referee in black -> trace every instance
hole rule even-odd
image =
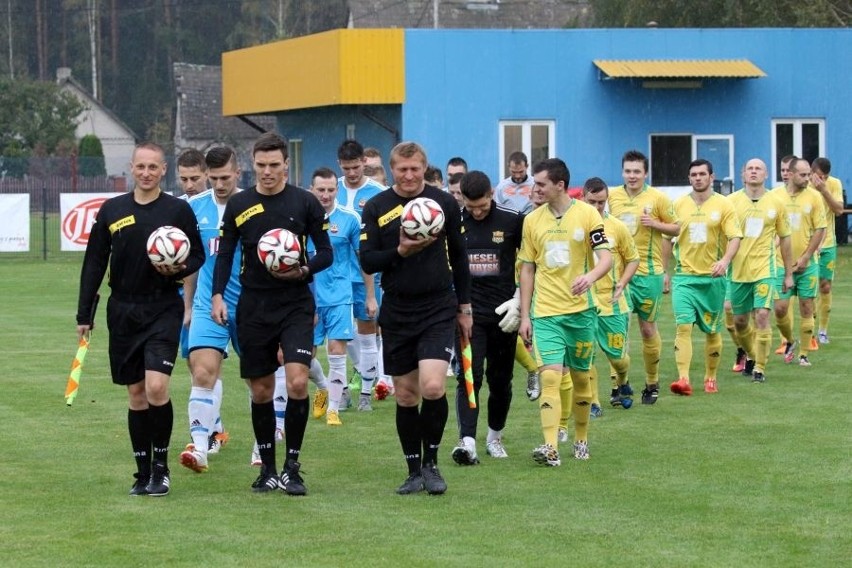
[[[459,373],[456,400],[456,406],[459,429],[459,442],[452,454],[454,461],[461,465],[474,465],[479,463],[475,442],[479,412],[479,392],[485,375],[489,386],[488,409],[488,432],[486,440],[486,453],[493,458],[508,458],[502,438],[512,398],[512,381],[518,328],[520,317],[515,272],[517,253],[521,243],[523,216],[514,210],[497,205],[494,199],[490,178],[482,171],[470,171],[461,179],[460,186],[463,202],[462,218],[472,280],[472,290],[474,323],[471,337],[472,367],[476,408],[469,407],[463,371]]]
[[[331,265],[333,256],[323,207],[312,193],[287,182],[289,165],[287,142],[276,133],[265,133],[257,140],[253,148],[253,163],[257,185],[230,197],[223,214],[218,255],[214,271],[212,317],[216,322],[224,325],[230,317],[236,317],[238,340],[241,352],[240,369],[250,388],[252,423],[262,462],[261,473],[251,487],[256,492],[270,492],[280,488],[290,495],[305,495],[307,491],[300,473],[299,458],[308,419],[308,372],[312,356],[315,304],[309,286],[313,275]],[[302,253],[300,266],[283,273],[271,274],[257,257],[257,243],[264,233],[275,228],[287,229],[299,237]],[[282,354],[286,374],[288,397],[285,419],[286,456],[280,477],[276,474],[274,392],[279,347]],[[243,264],[240,279],[242,288],[236,314],[229,314],[223,298],[237,246],[241,246]],[[306,261],[306,241],[309,236],[315,245],[317,254]]]
[[[428,162],[424,149],[414,142],[403,142],[394,147],[390,155],[390,165],[395,184],[389,189],[371,198],[363,209],[360,257],[363,270],[370,274],[382,272],[381,282],[384,294],[378,321],[383,331],[385,371],[393,377],[397,401],[396,426],[410,475],[396,493],[409,494],[425,490],[430,494],[443,494],[447,487],[437,467],[438,451],[448,416],[448,404],[445,391],[446,374],[453,347],[456,327],[467,338],[472,326],[472,311],[470,303],[470,276],[458,204],[451,195],[423,181]],[[440,204],[445,216],[445,229],[439,236],[416,240],[405,235],[401,228],[400,218],[404,205],[416,197],[429,197]]]
[[[199,270],[204,261],[205,255],[194,214],[187,203],[163,192],[159,185],[166,172],[165,153],[159,145],[148,142],[135,146],[130,166],[135,183],[133,191],[107,200],[100,209],[91,231],[82,266],[76,319],[78,336],[87,336],[92,328],[92,307],[107,269],[111,291],[107,308],[107,324],[109,332],[109,357],[113,383],[127,386],[129,403],[128,428],[137,469],[130,495],[164,496],[169,493],[168,449],[173,425],[173,409],[169,393],[169,380],[176,359],[184,308],[179,291],[182,279]],[[190,238],[190,254],[184,265],[154,268],[147,255],[147,239],[155,229],[168,225],[180,228]]]

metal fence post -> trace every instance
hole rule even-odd
[[[42,212],[43,254],[43,260],[47,260],[48,253],[47,228],[47,191],[46,184],[42,183]]]

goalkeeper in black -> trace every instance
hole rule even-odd
[[[159,184],[166,172],[165,154],[161,147],[152,143],[143,143],[135,147],[130,165],[135,184],[133,191],[107,200],[101,207],[91,231],[82,266],[77,314],[77,329],[79,337],[88,336],[93,324],[93,307],[98,290],[108,267],[111,292],[107,307],[110,367],[113,383],[127,386],[129,400],[128,427],[137,470],[130,495],[162,496],[169,493],[168,449],[173,425],[173,409],[169,393],[169,381],[176,357],[185,306],[179,292],[183,279],[198,270],[206,259],[195,216],[187,203],[163,192]],[[154,267],[147,255],[147,239],[153,231],[161,226],[174,226],[184,231],[190,240],[190,254],[183,265]]]
[[[459,435],[459,442],[452,452],[453,461],[461,465],[474,465],[479,463],[475,442],[480,405],[479,393],[484,377],[488,384],[488,432],[486,440],[486,453],[493,458],[508,458],[502,438],[512,398],[512,382],[518,327],[520,322],[519,299],[515,276],[517,252],[520,247],[524,216],[514,210],[498,205],[493,199],[493,192],[490,179],[482,171],[471,171],[462,177],[460,186],[463,202],[462,219],[472,281],[472,290],[474,323],[470,340],[472,355],[473,384],[476,407],[470,408],[463,371],[459,373],[456,400]],[[461,345],[456,352],[461,354]]]
[[[368,274],[382,272],[383,303],[379,315],[379,323],[383,331],[383,359],[386,372],[393,377],[397,401],[396,426],[410,475],[397,491],[400,495],[415,493],[424,489],[430,494],[443,494],[446,490],[446,484],[437,467],[438,451],[448,416],[448,404],[445,391],[446,375],[457,329],[465,338],[469,337],[473,319],[470,301],[470,276],[458,204],[451,195],[424,182],[427,160],[425,150],[415,142],[403,142],[394,147],[390,155],[390,165],[395,183],[390,189],[371,198],[363,208],[360,256],[362,268]],[[417,196],[431,198],[441,205],[445,218],[444,231],[437,236],[416,240],[402,232],[400,218],[404,206]]]

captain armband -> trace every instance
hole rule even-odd
[[[608,242],[605,234],[603,228],[599,228],[594,230],[589,233],[589,237],[590,243],[592,248],[595,248]]]

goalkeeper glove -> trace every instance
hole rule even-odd
[[[504,315],[498,325],[504,333],[512,333],[518,330],[520,323],[520,300],[516,296],[500,304],[494,311],[499,315]]]

